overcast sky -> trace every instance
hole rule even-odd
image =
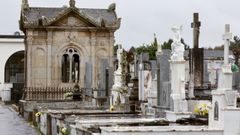
[[[112,3],[117,3],[117,16],[122,18],[121,28],[116,33],[116,43],[121,44],[126,48],[133,46],[138,46],[144,43],[148,44],[153,41],[153,34],[156,33],[159,42],[161,43],[171,38],[173,34],[170,28],[175,25],[183,25],[183,33],[182,35],[185,41],[188,45],[192,46],[192,31],[191,27],[192,17],[194,12],[199,12],[200,16],[200,20],[202,23],[200,35],[200,47],[206,47],[219,45],[223,44],[222,35],[224,31],[224,24],[228,23],[231,24],[231,30],[234,35],[240,35],[240,0],[76,0],[77,7],[88,8],[107,8]],[[0,24],[0,34],[11,34],[19,30],[18,23],[20,12],[21,0],[0,0],[0,15],[1,19]],[[47,6],[54,7],[60,7],[64,5],[68,5],[69,0],[29,0],[30,6],[38,7],[42,6],[47,7]]]

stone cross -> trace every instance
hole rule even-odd
[[[230,33],[230,26],[231,25],[227,24],[225,26],[225,34],[223,34],[223,40],[225,40],[224,51],[224,62],[225,66],[227,64],[229,64],[228,55],[229,57],[229,49],[230,41],[232,38],[232,33]]]
[[[199,46],[199,37],[201,22],[199,20],[199,14],[198,13],[194,13],[193,16],[193,23],[191,23],[191,27],[193,28],[193,40],[194,48],[198,48]]]

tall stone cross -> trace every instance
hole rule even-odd
[[[223,40],[225,40],[224,49],[224,63],[225,65],[229,64],[229,60],[228,59],[229,55],[229,51],[230,41],[232,38],[232,33],[230,33],[230,26],[231,25],[227,24],[225,26],[225,34],[223,34]]]
[[[199,20],[199,14],[198,13],[194,13],[193,16],[193,23],[192,21],[191,26],[193,29],[193,40],[194,48],[198,48],[199,46],[199,38],[200,30],[201,22]]]

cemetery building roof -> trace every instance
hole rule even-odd
[[[85,8],[69,7],[58,7],[60,8],[54,7],[29,7],[25,5],[22,8],[20,22],[20,28],[21,30],[25,28],[33,27],[33,28],[42,26],[46,27],[47,26],[51,26],[52,24],[66,16],[66,15],[73,14],[79,18],[83,19],[86,22],[97,28],[106,28],[115,30],[119,28],[120,26],[121,20],[122,19],[117,17],[115,10],[115,5],[113,4],[111,5],[110,5],[108,9],[101,9]]]
[[[224,50],[208,50],[204,49],[204,58],[205,60],[210,59],[223,59],[224,55]],[[189,56],[187,55],[189,55],[189,51],[187,49],[184,53],[184,56],[187,60]],[[230,49],[229,54],[229,55],[233,55],[232,51]]]

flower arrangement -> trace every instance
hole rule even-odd
[[[110,106],[109,111],[112,112],[116,109],[115,108],[112,104],[112,106]]]
[[[206,104],[207,103],[200,103],[202,104],[198,104],[194,109],[194,113],[197,115],[204,116],[208,116],[209,110],[211,108],[211,104],[210,103]]]
[[[61,127],[63,128],[60,128],[60,131],[62,135],[70,135],[70,131],[65,127]]]
[[[38,112],[34,115],[37,117],[41,116],[43,114],[40,112]]]
[[[64,93],[64,99],[72,99],[73,93],[74,92],[68,92]]]

